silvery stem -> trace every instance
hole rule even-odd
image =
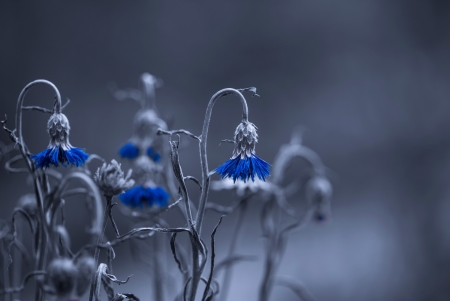
[[[240,203],[239,208],[238,218],[235,229],[233,233],[231,242],[230,243],[228,251],[227,258],[231,258],[234,254],[239,236],[239,233],[242,228],[243,222],[247,207],[247,201],[244,200]],[[226,301],[231,282],[232,276],[232,265],[228,265],[225,269],[223,283],[221,290],[220,299],[222,301]]]
[[[199,236],[201,235],[201,229],[205,212],[205,209],[209,191],[210,181],[209,171],[207,159],[207,139],[208,131],[211,119],[212,111],[215,103],[217,99],[228,94],[234,94],[239,97],[243,107],[242,119],[244,122],[248,122],[248,107],[245,99],[241,92],[235,89],[231,88],[226,88],[215,93],[210,100],[206,112],[201,136],[200,147],[200,156],[202,172],[202,190],[201,194],[197,213],[195,226]]]

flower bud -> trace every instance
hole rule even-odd
[[[311,205],[314,206],[314,219],[317,221],[323,221],[327,219],[331,215],[330,210],[330,204],[332,193],[332,186],[328,179],[322,176],[315,176],[308,181],[306,185],[306,195]]]
[[[97,170],[94,176],[94,180],[99,187],[101,189],[105,196],[111,197],[119,194],[134,185],[134,180],[130,179],[132,171],[130,169],[125,177],[124,173],[121,169],[121,165],[115,160],[112,160],[109,164],[105,163],[99,168]]]
[[[56,295],[61,298],[69,297],[73,289],[74,289],[77,276],[77,270],[71,259],[65,258],[55,258],[49,265],[47,269],[49,283],[54,290]]]
[[[253,152],[254,154],[256,144],[258,141],[258,136],[256,130],[257,130],[256,126],[252,123],[248,122],[241,122],[238,126],[235,131],[234,137],[235,141],[235,146],[232,158],[236,158],[237,156],[241,156],[241,160],[245,158],[245,156],[250,157]]]
[[[37,205],[36,198],[34,194],[26,194],[21,197],[18,202],[18,207],[23,209],[26,212],[32,217],[33,216],[37,213]]]
[[[47,130],[50,136],[50,142],[49,147],[60,146],[65,150],[69,150],[70,146],[68,139],[70,129],[69,120],[64,114],[60,113],[53,113],[47,123]]]
[[[93,276],[96,270],[96,265],[95,261],[92,257],[88,256],[83,256],[78,260],[76,264],[76,268],[78,272],[77,277],[75,293],[79,297],[83,296],[89,287]]]

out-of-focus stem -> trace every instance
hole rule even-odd
[[[153,245],[153,249],[154,253],[152,254],[153,260],[153,271],[154,293],[154,300],[164,300],[164,279],[163,275],[166,273],[163,269],[161,264],[162,260],[161,244],[161,239],[160,235],[154,235],[152,238]]]
[[[108,196],[105,196],[106,202],[105,208],[103,216],[103,221],[102,230],[99,236],[98,235],[97,245],[95,249],[94,256],[95,265],[97,268],[100,253],[100,249],[99,245],[102,243],[108,220],[108,213],[110,209],[111,205],[112,198]],[[90,288],[89,301],[93,301],[94,295],[94,284],[93,286],[95,276],[94,274]]]
[[[231,258],[234,254],[239,236],[240,231],[242,227],[247,207],[247,201],[245,200],[240,203],[238,210],[238,214],[236,226],[232,236],[232,239],[230,243],[228,251],[227,258]],[[225,269],[223,281],[223,284],[221,288],[222,293],[220,295],[220,301],[226,301],[231,282],[232,276],[232,265],[228,265]]]

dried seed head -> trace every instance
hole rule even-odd
[[[68,137],[69,137],[70,127],[68,119],[64,114],[60,113],[55,113],[51,115],[51,116],[47,124],[47,130],[50,136],[50,140],[49,147],[61,146],[65,151],[71,148]]]
[[[96,270],[96,265],[95,261],[92,257],[88,256],[83,256],[77,261],[76,266],[77,272],[78,270],[75,293],[79,297],[85,294],[90,285],[93,276]]]
[[[233,153],[232,160],[240,155],[242,160],[246,157],[250,157],[252,153],[255,154],[255,147],[258,140],[258,136],[256,130],[257,130],[256,126],[252,123],[248,122],[241,122],[236,129],[234,136],[235,143],[235,147]]]
[[[77,270],[71,259],[65,258],[55,258],[49,265],[47,269],[49,283],[54,290],[56,295],[61,298],[62,297],[67,297],[71,294],[73,289],[74,289],[77,276]]]
[[[97,170],[94,176],[94,180],[99,187],[106,196],[112,197],[121,193],[125,190],[129,188],[134,185],[134,180],[130,179],[132,171],[130,169],[125,177],[124,173],[121,169],[121,165],[115,160],[112,160],[109,164],[105,163],[99,168]]]
[[[36,198],[34,194],[26,194],[21,197],[18,202],[18,207],[22,208],[25,211],[32,217],[33,216],[37,213],[37,205]]]

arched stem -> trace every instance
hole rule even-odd
[[[43,205],[43,195],[41,183],[35,169],[34,165],[28,156],[28,151],[24,142],[22,131],[22,112],[24,99],[30,88],[38,84],[46,84],[53,88],[56,93],[56,102],[54,109],[57,113],[61,113],[61,97],[59,92],[55,85],[47,80],[39,79],[28,84],[24,87],[19,96],[16,109],[16,128],[18,135],[19,149],[33,178],[35,192],[38,210],[38,214],[40,222],[38,228],[38,232],[37,236],[39,241],[39,245],[36,256],[38,257],[36,269],[41,270],[45,267],[46,253],[46,244],[45,239],[48,239],[48,230],[45,224],[45,217]],[[43,291],[38,287],[35,297],[36,301],[42,300],[44,297]]]
[[[41,79],[38,79],[26,85],[21,92],[18,99],[16,110],[16,126],[20,147],[21,152],[24,157],[28,167],[31,172],[33,172],[33,166],[31,162],[26,154],[26,145],[25,147],[22,131],[22,112],[24,99],[29,90],[34,86],[38,84],[45,84],[50,86],[55,91],[56,95],[56,103],[54,109],[56,113],[61,113],[61,97],[59,91],[55,85],[49,81]]]
[[[209,171],[207,159],[207,137],[213,108],[215,103],[219,98],[229,94],[234,94],[238,96],[241,102],[243,107],[242,120],[244,122],[248,122],[248,108],[247,103],[242,93],[235,89],[231,88],[226,88],[215,93],[210,100],[206,112],[201,136],[200,147],[200,156],[202,172],[202,190],[198,209],[196,218],[196,222],[195,226],[197,231],[200,237],[205,210],[209,190],[210,180]]]

